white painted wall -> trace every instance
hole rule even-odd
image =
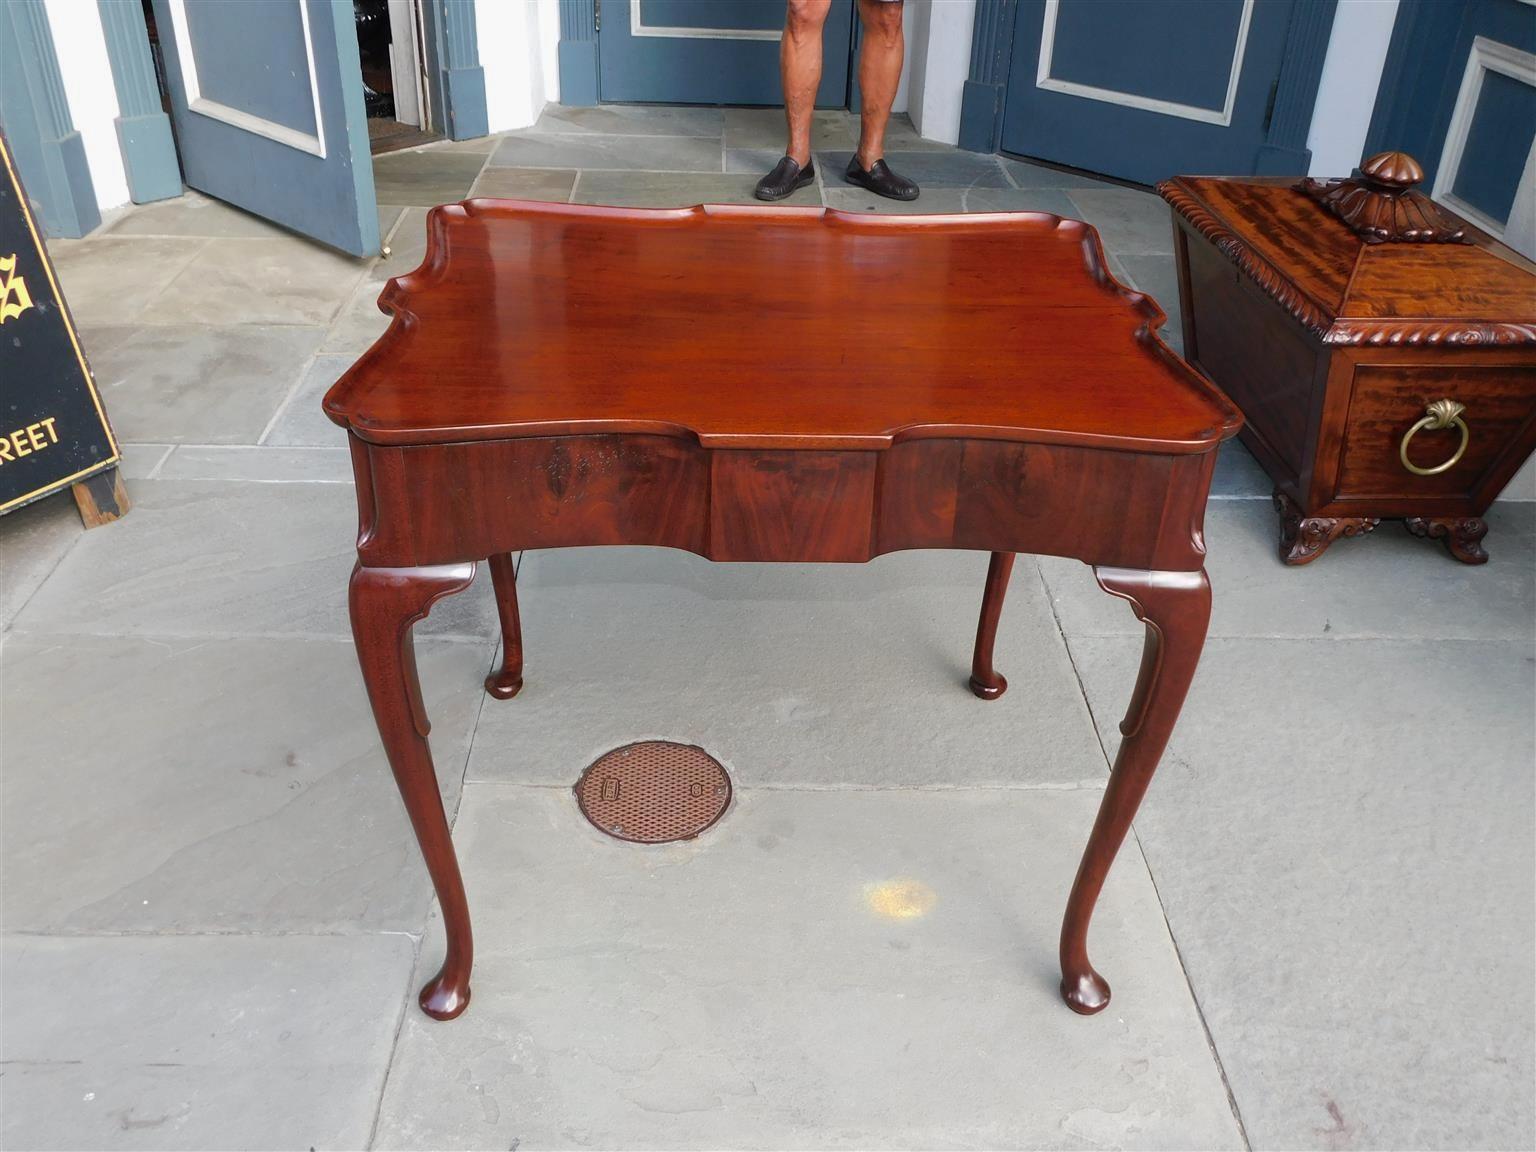
[[[1328,177],[1348,176],[1360,162],[1398,8],[1398,0],[1340,0],[1331,32],[1307,144],[1312,153],[1309,175]]]
[[[489,130],[495,132],[527,127],[536,121],[546,101],[558,99],[558,62],[559,21],[557,0],[475,0],[479,61],[484,72]]]
[[[98,206],[103,210],[126,204],[130,197],[115,124],[119,109],[97,5],[89,0],[46,0],[46,9],[71,118],[82,139]]]
[[[909,110],[911,80],[913,63],[912,44],[917,3],[904,3],[903,8],[903,32],[906,48],[903,60],[903,65],[897,91],[894,97],[892,107],[892,112],[905,112]],[[857,60],[853,65],[857,68]]]
[[[968,74],[976,0],[915,0],[907,5],[912,10],[913,34],[909,40],[908,58],[911,71],[911,90],[907,110],[917,130],[924,137],[952,144],[958,141],[963,86]]]

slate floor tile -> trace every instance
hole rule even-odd
[[[368,279],[376,283],[414,271],[424,260],[426,248],[426,216],[429,209],[421,207],[411,207],[404,210],[391,235],[389,255],[380,257],[369,269]]]
[[[337,314],[325,332],[320,351],[327,354],[346,354],[355,359],[370,347],[388,328],[391,317],[379,309],[378,300],[384,285],[370,276],[366,276],[344,300]]]
[[[1218,457],[1211,488],[1211,498],[1249,498],[1263,500],[1267,507],[1274,483],[1240,439],[1234,438],[1223,443],[1218,451]]]
[[[124,238],[100,237],[65,246],[50,243],[49,250],[68,306],[77,324],[84,328],[113,325],[136,325],[148,306],[203,250],[210,241],[200,238]]]
[[[280,226],[232,205],[189,189],[180,197],[134,206],[104,231],[104,235],[119,236],[139,235],[152,236],[229,237],[260,238],[279,237],[287,234]]]
[[[765,150],[775,154],[775,160],[783,155],[787,142],[787,123],[782,108],[725,108],[724,113],[724,142],[726,149]],[[846,111],[826,109],[815,111],[812,127],[812,150],[830,149],[851,151],[856,145],[856,122]]]
[[[924,188],[917,201],[903,202],[879,197],[862,189],[842,184],[839,178],[837,185],[826,187],[825,196],[828,206],[847,211],[887,214],[919,214],[978,213],[1026,211],[1046,212],[1065,217],[1076,217],[1076,208],[1062,191],[1051,189],[957,188]]]
[[[680,173],[640,173],[601,171],[582,171],[575,187],[572,202],[642,207],[684,207],[702,203],[758,203],[752,191],[760,174]],[[808,186],[780,203],[788,205],[820,205],[815,186]]]
[[[1241,1139],[1134,842],[1112,872],[1095,926],[1096,962],[1115,983],[1115,1006],[1093,1019],[1074,1016],[1057,998],[1056,935],[1065,894],[1098,799],[1097,791],[812,793],[743,791],[721,822],[694,842],[644,848],[609,839],[585,824],[565,790],[468,785],[457,834],[479,935],[473,999],[467,1012],[446,1029],[409,1009],[381,1111],[378,1148],[624,1147],[628,1148],[1241,1147]],[[424,941],[418,978],[442,956],[436,925]]]
[[[1510,641],[1217,639],[1209,643],[1189,701],[1135,826],[1183,960],[1253,1148],[1530,1148],[1536,1141],[1536,794],[1534,790],[1536,676],[1528,628],[1503,615]],[[1137,643],[1121,639],[1072,637],[1072,653],[1107,747],[1116,749],[1118,704],[1130,687]]]
[[[184,445],[177,448],[160,467],[157,477],[169,480],[235,480],[268,483],[327,483],[354,484],[349,451],[346,447],[293,447]]]
[[[997,665],[1011,685],[999,701],[980,701],[965,687],[988,557],[982,553],[903,552],[862,565],[717,565],[684,552],[646,549],[572,549],[526,553],[519,579],[527,665],[525,689],[512,701],[487,701],[468,778],[567,785],[603,751],[637,739],[662,738],[703,745],[724,758],[748,785],[818,787],[1080,786],[1100,783],[1106,769],[1032,560],[1022,557],[1016,568],[997,643]]]
[[[1066,170],[1042,164],[1000,156],[1000,162],[1011,183],[1019,188],[1094,189],[1105,189],[1115,187],[1089,174]]]
[[[1169,206],[1153,193],[1121,188],[1069,188],[1068,194],[1079,208],[1079,216],[1097,228],[1106,247],[1123,256],[1173,252],[1173,230]]]
[[[355,356],[345,355],[323,355],[315,357],[297,388],[288,399],[263,443],[278,446],[324,447],[345,449],[347,445],[347,432],[331,421],[322,409],[322,401],[326,392],[354,362]]]
[[[922,189],[953,188],[981,188],[1004,189],[1011,188],[994,156],[960,151],[942,153],[922,151],[905,152],[889,151],[886,156],[887,164],[897,172],[917,182]],[[845,183],[844,174],[852,154],[850,150],[817,152],[816,162],[823,170],[823,181],[829,187],[856,187]]]
[[[1137,290],[1152,296],[1168,315],[1166,329],[1171,333],[1177,333],[1180,328],[1181,304],[1178,287],[1177,270],[1172,255],[1144,255],[1125,253],[1120,255],[1120,262],[1131,278],[1132,284]]]
[[[68,492],[60,492],[25,505],[0,517],[0,628],[8,626],[18,611],[37,590],[83,533],[83,529],[74,501]]]
[[[369,709],[351,644],[340,641],[10,635],[4,654],[4,920],[9,932],[420,932],[431,892]],[[453,811],[491,653],[489,645],[423,641],[418,654],[437,767],[449,811]]]
[[[211,239],[143,312],[146,324],[207,324],[329,325],[341,301],[362,277],[367,262],[329,250],[302,238],[287,238],[279,240]]]
[[[135,483],[133,513],[115,524],[86,534],[20,614],[12,627],[33,631],[169,637],[290,636],[350,637],[346,585],[356,557],[357,510],[353,491],[340,484],[279,484],[154,480]],[[440,601],[416,634],[442,634],[490,641],[497,627],[484,564],[475,587]]]
[[[367,1143],[391,1050],[405,975],[411,967],[412,941],[403,935],[364,937],[178,937],[10,938],[5,942],[3,971],[7,1062],[0,1093],[4,1145],[18,1149],[122,1149],[359,1148]]]
[[[504,137],[490,158],[490,167],[671,172],[723,172],[721,141],[717,138],[684,136],[648,137],[624,135],[555,135],[523,133]]]
[[[453,152],[432,148],[418,151],[402,151],[375,157],[373,162],[376,197],[381,204],[426,207],[463,200],[487,159],[482,152]]]
[[[1338,542],[1320,559],[1300,568],[1282,565],[1276,553],[1278,520],[1268,500],[1213,500],[1205,515],[1206,567],[1214,590],[1211,636],[1329,638],[1351,641],[1363,637],[1470,639],[1497,640],[1536,635],[1536,504],[1501,504],[1490,509],[1488,545],[1494,558],[1484,566],[1462,565],[1433,543],[1410,536],[1397,521],[1384,522],[1371,536]],[[1140,636],[1143,627],[1132,614],[1097,589],[1089,569],[1073,561],[1044,557],[1039,561],[1062,627],[1068,637],[1113,634]]]
[[[562,202],[568,200],[577,175],[575,170],[552,170],[497,168],[487,168],[476,181],[470,192],[470,196]]]
[[[588,107],[567,107],[551,103],[546,107],[530,132],[555,135],[620,135],[720,137],[723,129],[722,110],[718,108],[677,106],[611,105]]]
[[[92,368],[116,434],[123,439],[170,443],[255,444],[313,357],[323,333],[318,327],[178,324],[145,327],[131,338],[96,357]]]

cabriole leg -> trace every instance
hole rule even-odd
[[[499,699],[509,699],[517,695],[523,685],[523,655],[514,558],[511,554],[504,553],[490,557],[489,562],[502,633],[502,658],[501,667],[489,675],[485,682],[486,692]]]
[[[435,567],[407,568],[355,568],[351,579],[349,601],[355,645],[380,736],[439,901],[445,923],[447,947],[443,968],[421,991],[419,1001],[424,1012],[437,1019],[450,1019],[461,1013],[469,1001],[473,947],[467,902],[428,742],[429,725],[421,695],[411,629],[438,599],[469,586],[475,574],[473,562]]]
[[[983,699],[996,699],[1004,693],[1007,687],[1007,680],[993,668],[993,650],[1002,607],[1015,558],[1013,553],[993,552],[990,559],[973,654],[973,664],[969,685],[974,694]]]
[[[1179,714],[1202,650],[1210,613],[1211,590],[1205,572],[1159,572],[1098,568],[1094,571],[1103,590],[1127,600],[1147,631],[1138,679],[1121,730],[1121,745],[1069,898],[1061,936],[1062,995],[1072,1009],[1083,1014],[1097,1013],[1110,1002],[1110,987],[1089,962],[1087,940],[1092,913],[1106,877],[1154,773]]]

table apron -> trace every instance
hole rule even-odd
[[[877,451],[705,449],[691,440],[652,434],[595,434],[391,447],[351,439],[360,515],[359,554],[365,566],[390,567],[448,564],[524,549],[598,545],[649,545],[682,548],[719,561],[861,562],[886,552],[915,548],[952,548],[1071,556],[1099,566],[1193,572],[1204,565],[1203,513],[1216,453],[1176,455],[978,439],[913,439]]]

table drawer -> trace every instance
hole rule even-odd
[[[716,561],[771,561],[860,562],[870,559],[875,483],[879,452],[865,451],[712,450],[709,541],[709,556]]]
[[[1497,469],[1536,415],[1536,365],[1451,365],[1413,366],[1360,364],[1354,373],[1335,496],[1340,500],[1428,497],[1474,499],[1491,472]],[[1403,439],[1425,415],[1429,403],[1446,398],[1464,406],[1460,416],[1467,428],[1467,448],[1453,465],[1433,475],[1419,475],[1403,465],[1401,457]],[[1451,459],[1461,442],[1461,429],[1454,426],[1442,429],[1421,428],[1408,443],[1408,461],[1430,470]]]

